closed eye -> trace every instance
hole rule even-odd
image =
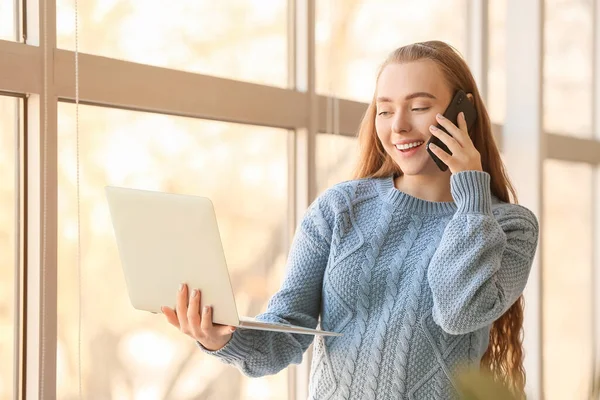
[[[430,107],[426,107],[422,108],[413,108],[412,111],[425,111],[430,109]]]

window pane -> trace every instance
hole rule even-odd
[[[352,179],[352,174],[358,160],[358,142],[356,138],[347,136],[327,134],[318,134],[316,144],[316,163],[317,185],[318,194],[337,183],[347,180]]]
[[[488,75],[488,92],[487,105],[491,120],[495,123],[503,124],[505,119],[506,111],[506,12],[507,4],[506,0],[495,0],[488,3],[489,32],[488,43],[489,54]]]
[[[369,101],[373,95],[377,70],[389,52],[400,46],[418,41],[437,39],[446,41],[466,55],[466,0],[425,0],[421,1],[405,0],[317,0],[316,21],[316,36],[317,92],[362,101]]]
[[[15,217],[15,183],[16,161],[15,155],[17,126],[16,121],[18,99],[0,96],[0,232],[0,355],[0,400],[13,399],[13,378],[14,370],[13,366],[14,342],[14,325],[15,317],[14,313],[15,245],[15,225],[17,221]]]
[[[200,0],[183,0],[171,2],[162,0],[138,1],[134,0],[114,1],[91,0],[79,3],[79,50],[87,53],[152,65],[278,86],[287,86],[287,0],[224,0],[220,1]],[[57,47],[71,50],[75,49],[74,3],[69,0],[57,0]]]
[[[16,32],[15,19],[16,13],[14,0],[0,0],[0,40],[7,40],[16,41]]]
[[[593,87],[590,83],[592,79],[593,2],[589,0],[545,0],[544,75],[544,129],[551,132],[587,137],[592,136],[592,93]]]
[[[585,399],[590,382],[591,367],[593,360],[592,255],[592,201],[592,170],[590,165],[551,160],[547,160],[544,165],[544,203],[543,246],[544,252],[543,281],[544,289],[543,308],[544,350],[543,359],[545,371],[545,392],[547,400],[578,399]]]
[[[84,398],[99,399],[284,399],[287,395],[287,371],[261,379],[248,379],[235,369],[203,354],[191,341],[167,323],[163,316],[134,310],[129,302],[104,193],[104,185],[111,185],[209,196],[214,202],[233,285],[240,314],[253,316],[265,310],[268,298],[279,288],[283,275],[287,253],[287,142],[288,132],[284,130],[85,106],[80,106],[80,141],[82,292],[83,309],[81,351]],[[59,135],[58,342],[57,389],[59,398],[65,399],[77,397],[78,321],[76,162],[74,105],[60,103],[59,109]]]

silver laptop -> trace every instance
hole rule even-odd
[[[202,295],[201,303],[213,305],[213,322],[243,328],[316,335],[341,336],[337,333],[285,324],[263,322],[252,318],[239,316],[229,276],[214,208],[210,198],[108,186],[105,189],[128,294],[134,308],[159,314],[162,306],[175,307],[177,289],[180,283],[187,283],[189,287],[199,289]]]

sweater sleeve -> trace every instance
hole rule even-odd
[[[458,207],[455,214],[446,227],[439,245],[430,263],[428,271],[428,280],[433,296],[433,319],[445,331],[451,334],[465,334],[490,325],[504,313],[522,294],[528,279],[537,245],[539,228],[536,216],[524,207],[508,204],[500,205],[497,217],[492,212],[492,202],[489,173],[477,171],[465,171],[452,175],[451,181],[452,195]]]
[[[266,312],[256,317],[261,321],[270,322],[287,323],[316,329],[321,305],[321,294],[323,278],[329,255],[331,232],[329,225],[321,211],[318,198],[309,208],[296,232],[288,257],[285,277],[279,291],[269,301]],[[224,362],[235,366],[247,376],[256,377],[274,374],[292,364],[299,364],[302,360],[302,356],[313,340],[314,335],[284,333],[238,328],[227,345],[216,351],[208,351],[199,342],[198,345],[203,352],[216,356]]]

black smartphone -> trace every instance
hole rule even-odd
[[[467,97],[466,93],[462,90],[458,90],[455,94],[451,102],[444,113],[443,116],[458,126],[457,119],[460,112],[464,113],[468,131],[470,132],[477,118],[477,114],[475,106]],[[427,151],[441,171],[446,171],[449,167],[435,155],[429,148],[429,143],[434,143],[448,154],[452,154],[446,145],[439,139],[435,136],[432,135],[427,144]],[[447,130],[438,123],[436,127],[452,136]]]

